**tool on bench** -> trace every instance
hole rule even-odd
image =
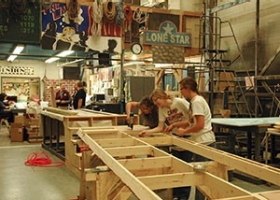
[[[132,113],[134,112],[130,113],[130,120],[128,125],[131,129],[132,131],[133,129],[134,117],[134,113]]]

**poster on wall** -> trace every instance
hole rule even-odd
[[[63,50],[69,50],[91,52],[89,51],[104,52],[109,51],[115,53],[121,53],[121,27],[116,25],[114,22],[107,25],[103,21],[103,16],[97,24],[96,19],[96,13],[99,9],[103,9],[104,4],[97,5],[97,0],[90,6],[86,6],[78,5],[76,8],[76,15],[73,16],[73,10],[66,9],[70,7],[63,3],[52,3],[49,7],[42,9],[42,30],[43,30],[41,43],[42,49]],[[100,30],[100,34],[96,33],[97,29]],[[115,2],[113,8],[117,9]],[[115,10],[115,15],[117,15],[117,11]]]

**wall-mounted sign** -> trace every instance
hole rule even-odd
[[[0,66],[0,75],[34,75],[34,69],[33,67],[19,66]]]
[[[40,5],[40,0],[26,1],[0,0],[0,42],[23,43],[33,43],[40,44],[41,28]]]
[[[178,34],[176,25],[170,21],[165,21],[160,25],[159,30],[160,31],[154,31],[148,30],[144,32],[144,44],[157,44],[178,46],[191,47],[191,34],[183,33],[179,33]]]

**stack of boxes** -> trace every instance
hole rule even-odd
[[[11,142],[21,142],[25,140],[26,140],[29,142],[41,142],[42,140],[42,136],[40,136],[39,126],[39,122],[40,122],[39,118],[26,118],[26,116],[20,115],[16,116],[15,117],[14,123],[11,124],[10,132],[11,138]]]
[[[39,118],[28,118],[30,119],[26,119],[26,123],[25,125],[27,130],[28,138],[27,137],[28,142],[32,143],[41,142],[42,140],[42,136],[40,136],[39,125]]]
[[[23,129],[25,122],[25,117],[23,116],[15,116],[14,123],[11,123],[10,131],[11,141],[12,142],[22,142],[23,140]]]

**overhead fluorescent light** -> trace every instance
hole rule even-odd
[[[56,56],[61,57],[65,57],[75,52],[71,50],[65,50],[67,51],[63,51],[56,55]]]
[[[79,62],[86,60],[84,59],[76,59],[76,60],[69,62],[64,63],[56,66],[60,67],[63,67],[64,66],[73,64]],[[75,67],[76,67],[76,66],[75,65]]]
[[[45,63],[51,63],[56,61],[60,59],[60,57],[65,57],[75,52],[71,50],[65,50],[67,51],[63,51],[53,57],[49,58],[50,59],[45,60]]]
[[[13,62],[18,55],[19,54],[23,51],[24,47],[25,46],[20,44],[18,45],[17,45],[12,54],[13,55],[10,55],[8,59],[7,60],[7,61],[12,62]]]
[[[50,58],[46,60],[45,59],[45,63],[52,63],[60,59],[61,58],[56,57],[52,57]]]

